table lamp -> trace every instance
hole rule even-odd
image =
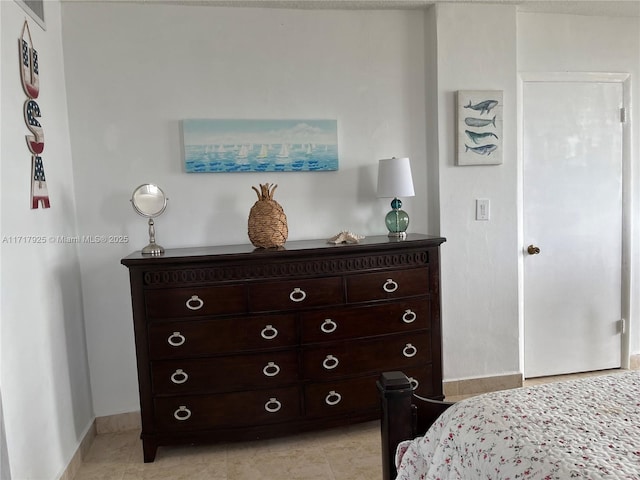
[[[391,204],[392,210],[386,215],[385,220],[386,225],[389,232],[388,236],[398,238],[406,238],[406,231],[409,224],[409,217],[407,213],[401,209],[402,203],[398,197],[409,197],[415,195],[409,158],[394,158],[379,160],[377,194],[378,198],[393,198]]]

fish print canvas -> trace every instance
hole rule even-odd
[[[223,172],[324,171],[338,171],[338,149],[337,120],[276,120],[186,119],[181,122],[184,144],[184,164],[186,173]]]
[[[458,91],[457,100],[457,165],[495,165],[502,164],[503,152],[502,132],[503,128],[503,91]]]

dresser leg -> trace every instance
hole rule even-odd
[[[144,462],[147,463],[154,462],[158,446],[155,442],[147,439],[143,439],[143,452]]]

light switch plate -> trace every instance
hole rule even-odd
[[[476,199],[476,220],[481,221],[488,221],[490,218],[490,199]]]

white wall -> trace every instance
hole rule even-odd
[[[6,441],[4,415],[2,407],[2,377],[1,373],[2,357],[2,312],[0,307],[0,480],[9,480],[10,478],[8,456],[6,446]],[[0,63],[0,96],[2,91],[2,72],[3,68]],[[1,272],[0,274],[0,305],[2,305]],[[2,131],[2,116],[0,111],[0,132]],[[2,261],[1,250],[0,253],[0,273],[2,270]],[[0,152],[2,152],[2,135],[0,134]],[[2,185],[2,170],[0,166],[0,185]],[[2,25],[2,10],[0,7],[0,25]],[[2,50],[2,37],[0,34],[0,53]],[[2,208],[2,195],[0,195],[0,213]],[[2,223],[0,220],[0,237],[2,233]]]
[[[437,69],[440,220],[440,234],[448,239],[442,248],[443,369],[446,380],[515,373],[519,373],[517,271],[516,108],[517,91],[516,74],[516,6],[436,5],[437,33]],[[503,164],[494,166],[456,166],[455,104],[457,90],[502,90],[504,102],[503,117]],[[490,199],[490,221],[475,221],[475,201],[478,197]]]
[[[48,479],[60,477],[94,419],[92,405],[83,319],[79,261],[75,246],[51,243],[37,244],[16,240],[16,236],[76,235],[75,203],[62,52],[59,3],[45,2],[46,32],[28,18],[34,45],[39,55],[40,79],[40,95],[37,100],[42,112],[41,121],[45,136],[44,166],[52,208],[31,210],[29,204],[31,157],[24,140],[27,133],[22,109],[26,98],[20,82],[18,40],[27,14],[14,2],[0,2],[0,42],[2,63],[0,97],[2,125],[0,138],[1,222],[1,277],[2,359],[0,379],[10,472],[13,479]],[[2,464],[3,477],[9,473]]]
[[[631,127],[628,132],[631,137],[631,158],[624,171],[631,188],[625,192],[625,199],[631,206],[626,212],[626,220],[630,228],[625,234],[625,242],[630,254],[630,263],[624,267],[630,271],[630,311],[627,318],[630,322],[629,329],[629,354],[640,354],[640,267],[640,181],[640,168],[638,168],[640,155],[640,138],[637,119],[640,106],[640,18],[615,18],[524,13],[518,15],[518,72],[586,72],[631,73],[631,112],[629,118]]]
[[[166,247],[247,243],[247,216],[256,196],[250,186],[268,182],[280,184],[276,194],[288,217],[290,239],[327,238],[343,228],[367,235],[386,234],[383,219],[390,201],[375,198],[378,159],[393,156],[410,156],[417,196],[403,202],[412,219],[411,230],[428,233],[425,140],[425,80],[423,14],[412,11],[323,11],[195,7],[107,2],[63,3],[63,34],[79,223],[83,234],[129,234],[130,244],[81,248],[86,327],[95,410],[98,417],[139,409],[127,270],[118,261],[146,244],[146,222],[134,213],[128,200],[134,187],[143,182],[158,182],[170,198],[167,212],[156,221],[158,243]],[[338,120],[340,168],[338,172],[292,173],[183,174],[179,120],[187,118],[329,118]]]
[[[574,71],[629,72],[636,80],[640,74],[640,19],[530,14],[517,14],[515,6],[501,5],[441,4],[427,14],[427,21],[431,26],[435,15],[437,41],[427,35],[427,59],[435,41],[437,51],[437,81],[433,82],[438,98],[438,145],[428,141],[429,148],[437,148],[439,159],[440,234],[448,239],[442,250],[444,378],[450,380],[521,372],[519,345],[521,338],[518,299],[518,256],[522,246],[518,242],[517,88],[519,71]],[[504,160],[501,166],[455,167],[455,91],[478,90],[504,90]],[[631,271],[630,354],[640,353],[640,297],[639,266],[640,171],[638,167],[638,146],[637,123],[632,112],[633,156],[630,163],[631,188],[627,195],[631,205],[627,213],[631,226],[628,237],[631,254]],[[475,198],[489,198],[491,202],[491,220],[487,223],[474,221]],[[638,81],[632,80],[633,113],[638,111]]]
[[[594,50],[581,34],[567,30],[557,39],[559,60],[554,60],[535,15],[518,15],[514,5],[439,5],[419,14],[414,11],[316,11],[72,2],[63,4],[63,33],[80,234],[129,235],[130,244],[80,245],[86,325],[95,411],[98,416],[137,410],[138,400],[127,271],[118,260],[147,243],[145,221],[133,213],[128,201],[132,189],[142,182],[158,182],[170,196],[168,211],[156,221],[159,243],[166,247],[247,242],[246,219],[255,196],[250,186],[266,182],[278,182],[277,200],[283,204],[289,220],[290,239],[324,238],[345,227],[367,235],[385,233],[381,221],[389,202],[375,198],[376,159],[406,154],[412,158],[417,197],[404,200],[415,231],[444,235],[449,240],[442,246],[444,374],[446,380],[519,373],[517,171],[517,72],[541,57],[551,59],[535,68],[605,68],[590,61]],[[339,127],[340,171],[331,173],[227,174],[183,174],[179,121],[184,118],[337,118]],[[504,162],[501,166],[455,167],[455,91],[468,89],[504,90]],[[550,16],[577,31],[603,31],[597,38],[607,45],[622,45],[638,30],[625,19]],[[481,223],[474,220],[475,198],[491,199],[491,221]],[[632,51],[620,58],[619,69],[637,71],[639,61]],[[595,59],[607,56],[597,48]]]

